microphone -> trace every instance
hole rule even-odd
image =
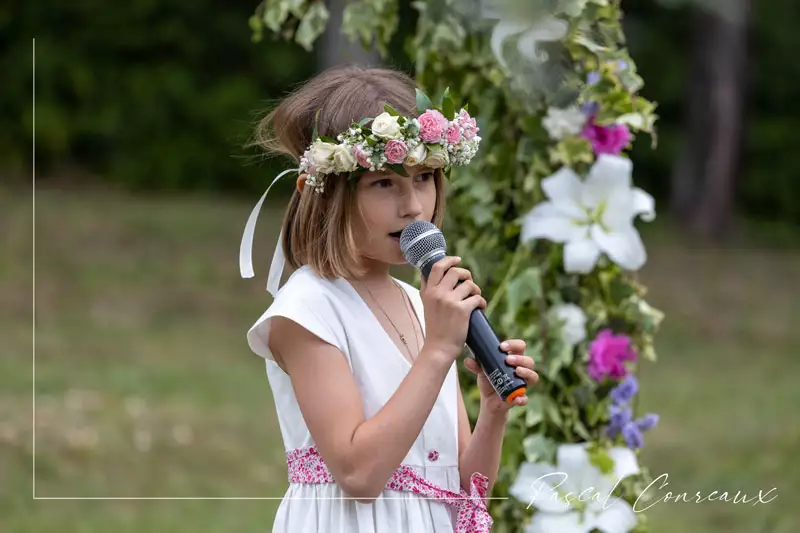
[[[516,398],[525,394],[527,383],[515,373],[515,368],[506,362],[507,353],[499,349],[500,342],[496,333],[481,309],[477,308],[471,312],[466,342],[467,345],[494,389],[503,400],[510,403]],[[402,252],[408,263],[420,269],[423,276],[427,280],[433,265],[446,256],[446,243],[443,235],[437,226],[427,221],[415,221],[404,228],[401,233],[400,244]],[[458,285],[464,281],[459,279]]]

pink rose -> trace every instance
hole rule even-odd
[[[447,121],[443,115],[438,111],[431,109],[424,112],[418,119],[420,126],[420,136],[423,141],[429,143],[436,143],[440,142],[447,126]]]
[[[617,380],[626,377],[629,373],[624,361],[636,361],[637,355],[631,345],[630,338],[624,335],[615,335],[610,329],[603,329],[592,342],[589,349],[590,357],[588,367],[589,374],[595,381],[600,382],[605,377],[610,377]]]
[[[460,141],[461,137],[461,133],[459,125],[455,121],[448,126],[445,135],[447,141],[449,145],[454,145]]]
[[[372,165],[369,155],[361,146],[357,145],[353,147],[353,153],[359,165],[365,168],[370,168]]]
[[[316,169],[312,162],[310,150],[306,150],[302,156],[306,162],[302,168],[305,173],[311,176],[316,176]]]
[[[392,164],[402,164],[407,153],[407,146],[403,141],[397,140],[390,140],[386,145],[384,151],[387,161]]]
[[[465,139],[470,140],[474,138],[477,134],[479,132],[479,128],[477,126],[476,120],[470,116],[468,112],[462,109],[459,114],[458,120],[460,125],[463,129],[463,134]]]
[[[587,123],[582,132],[582,137],[590,141],[594,150],[597,155],[604,154],[612,154],[619,155],[632,138],[630,132],[626,125],[618,124],[614,124],[607,126],[596,125],[593,116]]]

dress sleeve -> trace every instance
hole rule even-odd
[[[280,316],[290,319],[327,343],[337,348],[347,356],[347,341],[342,321],[330,294],[321,287],[303,287],[302,290],[280,291],[272,304],[247,332],[247,341],[252,351],[258,355],[270,361],[274,361],[274,357],[269,348],[269,338],[271,317]]]

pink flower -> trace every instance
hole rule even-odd
[[[369,155],[361,146],[355,145],[353,148],[353,153],[359,165],[365,168],[370,168],[372,165]]]
[[[420,136],[423,141],[429,143],[436,143],[440,142],[447,126],[447,121],[443,115],[437,110],[429,109],[424,112],[418,119],[420,126]]]
[[[587,121],[582,133],[582,137],[590,141],[596,154],[610,154],[619,155],[632,138],[630,132],[626,125],[614,124],[607,126],[602,126],[595,124],[594,116]]]
[[[630,338],[624,335],[615,335],[610,329],[603,329],[592,342],[589,349],[590,357],[588,367],[589,374],[595,381],[600,382],[605,377],[610,377],[618,380],[628,375],[629,371],[625,365],[625,361],[636,361],[637,355],[631,345]]]
[[[459,124],[463,129],[463,134],[465,139],[470,140],[474,138],[477,134],[479,130],[477,126],[476,120],[470,116],[468,112],[462,109],[459,114],[458,118]]]
[[[305,173],[311,176],[316,176],[316,167],[310,162],[312,161],[311,156],[310,150],[306,150],[303,155],[303,159],[307,162],[304,164],[303,169]]]
[[[388,162],[392,164],[402,164],[407,153],[407,146],[403,141],[397,140],[389,140],[386,144],[384,152]]]
[[[446,131],[445,136],[447,141],[449,145],[454,145],[460,141],[461,137],[461,131],[459,126],[456,122],[452,122],[448,127]]]

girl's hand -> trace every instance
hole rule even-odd
[[[481,295],[481,290],[472,280],[472,276],[469,270],[455,266],[461,259],[457,257],[447,256],[434,264],[427,280],[423,277],[420,294],[423,303],[426,326],[426,334],[425,347],[436,353],[443,354],[443,360],[449,364],[460,356],[464,349],[471,313],[475,308],[486,308],[486,302]],[[461,279],[462,283],[456,286]]]
[[[528,401],[528,395],[519,396],[510,404],[502,400],[493,387],[478,363],[474,358],[468,357],[464,363],[467,369],[478,376],[478,383],[481,399],[481,414],[485,409],[491,414],[504,414],[514,406],[525,406]],[[526,381],[529,386],[536,384],[539,378],[538,374],[533,370],[534,362],[532,358],[524,355],[526,345],[525,341],[518,339],[512,339],[501,343],[501,349],[509,353],[506,360],[510,365],[515,367],[515,374]]]

